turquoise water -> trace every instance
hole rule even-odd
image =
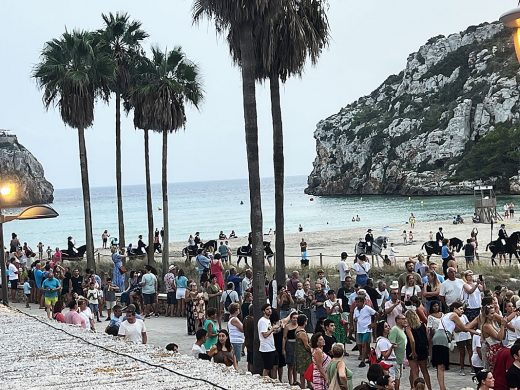
[[[285,202],[286,232],[296,232],[300,223],[306,231],[316,231],[365,227],[380,229],[386,225],[399,224],[407,220],[412,211],[419,221],[449,219],[458,213],[469,218],[473,213],[474,201],[473,196],[423,197],[412,198],[396,196],[375,196],[313,197],[303,193],[306,183],[306,176],[286,177]],[[215,239],[221,229],[228,235],[233,228],[239,236],[249,233],[249,197],[247,180],[174,183],[169,185],[170,205],[170,228],[173,241],[182,241],[198,230],[204,240]],[[14,221],[4,225],[4,234],[7,240],[12,232],[16,232],[22,242],[26,240],[34,249],[39,240],[46,245],[65,247],[67,236],[72,235],[79,246],[84,243],[83,212],[81,189],[61,189],[55,191],[55,201],[53,205],[60,215],[57,219],[29,221]],[[101,234],[106,228],[112,236],[117,236],[117,207],[115,186],[91,188],[91,198],[95,247],[101,246]],[[124,186],[124,197],[126,241],[136,243],[138,234],[146,235],[145,186]],[[262,179],[262,200],[265,232],[274,227],[274,187],[272,178]],[[155,225],[160,229],[162,225],[162,213],[159,209],[162,203],[160,184],[152,187]],[[508,200],[520,204],[520,196],[498,197],[499,208]],[[362,221],[355,223],[350,221],[357,213]]]

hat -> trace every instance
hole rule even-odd
[[[394,290],[397,289],[398,291],[399,287],[398,281],[392,281],[391,285],[389,287],[390,290]]]
[[[358,296],[361,295],[366,295],[367,293],[365,289],[360,288],[357,292]]]
[[[168,270],[170,271],[177,268],[173,263],[172,265],[170,265]]]
[[[382,369],[387,371],[394,365],[386,363],[384,361],[380,361],[382,362],[379,362],[379,364],[382,368]]]
[[[505,224],[501,224],[501,227],[505,227]]]
[[[372,229],[368,229],[367,232],[372,232]]]

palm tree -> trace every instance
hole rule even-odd
[[[84,209],[84,216],[86,240],[87,267],[95,270],[94,252],[87,157],[85,141],[85,129],[91,126],[94,120],[94,106],[97,98],[108,99],[110,91],[109,86],[114,77],[115,70],[113,60],[100,51],[94,43],[93,34],[89,32],[79,31],[73,31],[72,33],[66,32],[58,39],[54,39],[46,43],[41,53],[41,61],[34,69],[32,75],[37,81],[39,88],[43,90],[43,103],[47,109],[52,105],[57,105],[64,123],[78,130],[78,136],[80,164]]]
[[[138,117],[138,126],[150,130],[162,132],[163,141],[162,152],[162,166],[163,224],[164,230],[162,264],[163,275],[168,272],[169,258],[169,238],[167,164],[168,134],[184,127],[186,122],[185,109],[185,103],[189,103],[198,108],[203,98],[203,93],[201,85],[198,67],[187,59],[181,47],[176,47],[172,50],[163,52],[156,47],[152,47],[152,59],[143,62],[140,68],[135,87],[131,89],[130,100]],[[147,168],[147,178],[149,173]]]
[[[130,21],[128,14],[124,13],[108,14],[109,15],[102,14],[104,25],[104,29],[97,31],[101,46],[106,53],[112,57],[116,65],[116,76],[111,87],[112,92],[115,92],[116,102],[116,181],[117,200],[119,241],[121,247],[126,247],[125,240],[124,221],[122,188],[121,165],[121,97],[128,93],[131,69],[133,65],[135,56],[142,52],[141,41],[148,37],[147,33],[141,29],[141,23],[138,21]]]

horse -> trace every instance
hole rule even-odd
[[[421,247],[421,249],[425,249],[427,254],[427,262],[433,254],[441,255],[441,248],[437,241],[426,241]],[[463,246],[463,241],[457,238],[458,237],[454,237],[449,240],[449,246],[457,252],[459,253]]]
[[[252,257],[252,246],[253,245],[249,244],[248,245],[242,246],[237,249],[237,266],[238,266],[242,258],[244,258],[246,265],[250,266],[249,265],[247,261],[248,257]],[[274,253],[271,248],[270,245],[270,241],[263,241],[264,252],[264,256],[265,258],[268,262],[269,266],[271,266],[271,259],[274,255]]]
[[[206,250],[209,250],[210,247],[213,248],[214,251],[218,249],[218,241],[216,240],[210,240],[204,243],[201,243],[201,245],[200,247]]]
[[[68,250],[62,250],[62,258],[70,260],[77,260],[82,259],[86,251],[86,245],[84,245],[77,247],[75,252],[67,249]]]
[[[384,257],[381,254],[383,248],[386,249],[388,240],[388,238],[384,236],[378,236],[372,244],[372,251],[367,255],[376,255],[382,258]],[[367,254],[367,243],[360,240],[355,246],[354,251],[356,255]]]
[[[511,234],[506,240],[506,244],[505,245],[498,239],[487,244],[486,251],[490,250],[492,253],[491,260],[493,265],[497,265],[495,258],[497,254],[509,254],[509,265],[511,265],[512,255],[515,255],[516,259],[520,264],[520,259],[518,253],[518,247],[520,240],[520,231],[516,231]]]
[[[193,245],[191,246],[187,246],[182,249],[182,256],[186,256],[186,260],[185,263],[187,264],[191,262],[191,258],[197,256],[198,247],[197,245]]]

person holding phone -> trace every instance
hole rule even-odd
[[[463,273],[463,281],[465,282],[463,286],[463,300],[466,305],[465,306],[464,313],[470,322],[475,318],[480,315],[481,309],[481,293],[486,289],[485,283],[481,274],[476,282],[473,279],[474,273],[470,270],[468,270]]]

